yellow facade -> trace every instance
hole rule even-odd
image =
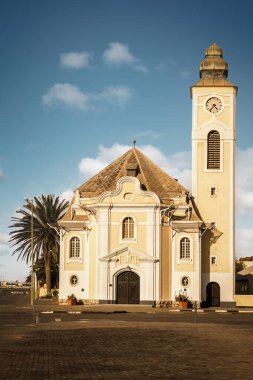
[[[201,80],[191,88],[192,100],[192,194],[175,180],[164,172],[147,157],[134,147],[78,188],[71,204],[64,218],[60,222],[61,236],[60,298],[64,300],[73,292],[86,302],[151,303],[165,303],[175,307],[175,297],[183,291],[192,301],[205,302],[214,307],[212,302],[221,305],[232,305],[234,301],[234,208],[235,126],[236,87],[227,81],[228,65],[222,56],[222,49],[213,43],[206,51],[206,57],[200,66]],[[211,169],[207,164],[210,151],[208,136],[213,130],[220,137],[212,151],[218,163]],[[80,254],[77,259],[70,258],[70,241],[71,237],[79,237],[81,244]],[[125,224],[126,219],[131,221],[131,235]],[[78,279],[78,283],[73,285],[70,281],[74,274]]]
[[[222,57],[222,50],[214,43],[211,49],[207,48],[205,60],[201,64],[200,69],[201,79],[191,90],[193,102],[192,153],[193,170],[192,181],[192,190],[201,216],[207,227],[202,236],[202,259],[201,263],[202,279],[202,298],[206,297],[204,293],[208,283],[215,283],[219,287],[224,304],[232,304],[234,291],[234,270],[235,210],[235,147],[236,133],[235,110],[237,87],[227,81],[228,65]],[[209,144],[208,135],[214,131],[219,134],[219,164],[214,164],[214,168],[208,166]]]

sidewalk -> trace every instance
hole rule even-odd
[[[155,307],[155,308],[150,305],[143,305],[125,304],[127,305],[119,304],[107,304],[85,305],[79,305],[71,306],[63,304],[59,304],[52,300],[44,299],[36,301],[36,311],[40,313],[44,313],[48,312],[55,313],[71,313],[75,314],[86,313],[100,313],[104,314],[121,313],[146,313],[150,314],[183,312],[185,313],[194,312],[194,309],[181,309],[177,308]],[[197,309],[197,313],[228,313],[253,313],[253,308],[208,308],[204,309]]]

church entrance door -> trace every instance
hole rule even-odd
[[[133,272],[129,271],[127,271],[118,275],[117,280],[117,303],[120,304],[139,304],[140,302],[140,279],[138,275]]]
[[[207,284],[206,291],[206,302],[208,307],[219,307],[220,305],[220,287],[218,283],[214,282],[211,282]]]

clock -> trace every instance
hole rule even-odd
[[[217,97],[210,97],[206,102],[206,109],[209,113],[214,114],[215,114],[219,113],[222,109],[223,105],[221,99]]]

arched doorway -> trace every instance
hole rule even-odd
[[[117,301],[115,301],[119,304],[139,304],[140,302],[140,279],[138,275],[131,271],[125,271],[117,276]]]
[[[206,291],[206,303],[208,307],[219,307],[220,305],[220,287],[218,283],[214,282],[211,282],[207,284]]]

